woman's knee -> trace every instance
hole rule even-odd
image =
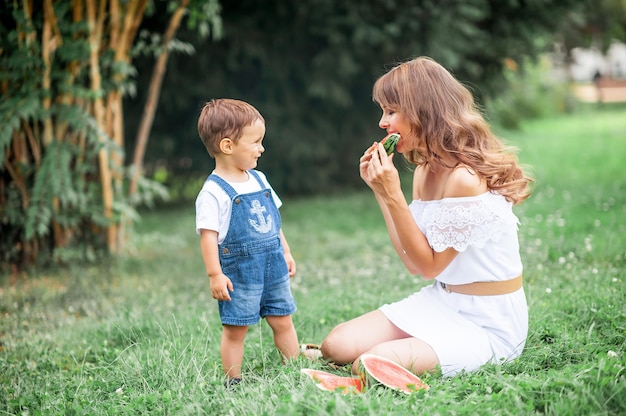
[[[346,353],[350,348],[349,341],[346,337],[342,329],[346,323],[342,323],[333,328],[327,336],[323,340],[320,347],[322,354],[325,359],[335,362],[344,362]]]
[[[394,328],[383,314],[378,309],[338,325],[333,328],[321,344],[322,353],[325,359],[338,363],[345,364],[353,361],[360,355],[378,343],[386,341],[390,338],[390,331]]]
[[[320,346],[321,351],[323,356],[326,357],[330,356],[334,350],[335,346],[337,343],[337,337],[336,332],[337,326],[329,332],[323,340]]]

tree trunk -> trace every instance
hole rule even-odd
[[[115,52],[114,62],[127,64],[131,62],[130,52],[148,0],[140,0],[126,3],[123,13],[123,21],[120,17],[120,6],[117,0],[111,2],[110,15],[111,15],[110,46]],[[116,89],[110,92],[107,98],[107,125],[110,130],[109,133],[119,148],[124,148],[123,117],[123,97],[121,91]],[[121,220],[118,225],[117,240],[117,246],[119,251],[123,250],[125,243],[125,221]],[[121,172],[125,163],[122,155],[116,154],[111,157],[116,172]],[[119,175],[114,176],[114,189],[119,196],[123,195],[123,178]],[[115,81],[122,82],[124,75],[118,73],[113,75]]]
[[[99,63],[99,54],[104,28],[104,19],[106,15],[106,0],[101,0],[97,15],[92,1],[87,1],[87,19],[89,23],[91,52],[90,66],[91,74],[91,87],[96,97],[93,103],[93,113],[98,125],[102,127],[103,131],[112,138],[116,145],[123,149],[123,122],[122,95],[120,91],[116,89],[107,94],[106,101],[101,95],[101,83]],[[115,51],[114,61],[126,63],[130,62],[129,56],[131,47],[144,13],[147,0],[126,1],[124,9],[120,9],[119,0],[110,0],[109,8],[110,16],[109,48]],[[114,172],[120,172],[124,164],[123,156],[116,153],[110,154],[102,148],[98,153],[103,200],[104,215],[108,220],[112,220],[115,195],[122,195],[122,177]],[[119,223],[111,221],[107,231],[107,243],[109,252],[117,254],[123,247],[123,230]],[[115,81],[121,81],[123,76],[115,73]]]
[[[90,71],[91,89],[95,98],[93,102],[93,113],[97,123],[100,127],[105,127],[105,110],[101,93],[101,78],[99,62],[99,53],[102,36],[103,26],[105,1],[100,2],[100,10],[96,11],[93,0],[87,0],[87,18],[89,30],[90,58]],[[109,161],[109,157],[106,148],[101,148],[98,153],[101,187],[102,185],[103,211],[104,216],[109,222],[112,218],[113,208],[113,200],[112,177]],[[109,252],[113,253],[117,252],[116,242],[117,240],[117,225],[111,221],[107,230],[107,244]],[[100,138],[104,143],[104,137]],[[96,20],[96,16],[100,17]]]
[[[138,181],[141,175],[143,159],[147,145],[159,98],[162,83],[166,70],[169,53],[168,45],[173,38],[184,16],[189,0],[181,0],[177,9],[171,17],[169,22],[168,27],[162,42],[162,49],[154,69],[150,83],[147,99],[136,139],[133,161],[134,169],[129,187],[129,196],[132,198],[137,191]]]

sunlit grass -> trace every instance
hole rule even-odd
[[[509,142],[521,148],[521,161],[533,166],[537,181],[535,193],[526,203],[515,209],[521,221],[520,234],[524,264],[525,288],[530,307],[530,335],[522,358],[505,366],[488,366],[475,373],[448,379],[426,377],[432,389],[408,397],[379,387],[357,396],[321,392],[300,374],[300,367],[325,368],[302,359],[282,366],[265,322],[251,328],[247,337],[244,365],[245,383],[236,393],[223,390],[219,354],[220,327],[216,303],[210,296],[194,228],[193,206],[147,213],[131,238],[129,255],[106,264],[22,276],[13,286],[3,276],[0,292],[0,414],[155,414],[258,415],[555,414],[626,414],[626,309],[625,305],[626,227],[626,176],[622,173],[626,150],[626,108],[617,106],[597,111],[594,107],[573,116],[524,123],[522,132],[503,132]],[[428,283],[405,271],[392,250],[377,206],[369,191],[295,200],[284,196],[283,225],[299,267],[292,285],[299,309],[293,317],[302,342],[318,342],[335,324],[402,297]]]

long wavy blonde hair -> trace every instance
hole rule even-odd
[[[475,103],[471,92],[458,81],[442,66],[428,57],[419,57],[412,60],[399,64],[377,80],[373,88],[373,98],[380,106],[400,113],[411,126],[413,142],[407,143],[410,150],[403,152],[403,156],[411,163],[417,166],[436,163],[451,167],[464,164],[486,180],[488,188],[501,194],[516,205],[531,195],[530,184],[533,180],[524,171],[520,165],[516,153],[516,148],[505,145],[501,139],[494,135]]]

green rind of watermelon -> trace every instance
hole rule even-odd
[[[386,151],[387,154],[389,155],[394,152],[396,146],[401,136],[397,133],[392,133],[383,138],[381,142]]]

